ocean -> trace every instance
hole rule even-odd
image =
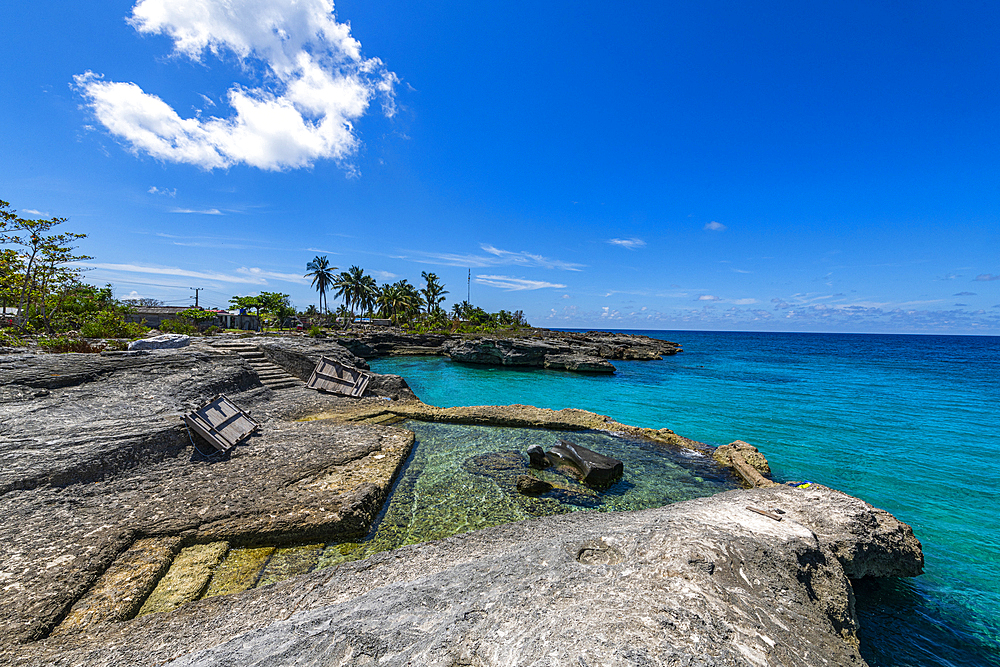
[[[439,357],[399,357],[371,361],[374,372],[401,374],[424,403],[443,406],[521,403],[557,409],[575,407],[611,416],[619,422],[653,428],[667,427],[686,437],[716,445],[740,439],[757,446],[768,458],[776,481],[813,481],[844,491],[885,509],[912,526],[924,548],[926,574],[910,580],[857,582],[856,590],[862,654],[870,665],[884,667],[925,666],[980,667],[1000,664],[1000,337],[669,331],[623,331],[679,342],[685,351],[661,361],[613,361],[619,372],[611,376],[459,365]]]

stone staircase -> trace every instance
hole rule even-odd
[[[265,386],[275,390],[298,386],[304,386],[305,382],[290,374],[282,368],[268,361],[265,356],[256,346],[238,340],[236,341],[214,341],[210,344],[217,350],[235,353],[248,362]]]

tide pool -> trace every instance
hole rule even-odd
[[[619,371],[613,376],[593,376],[554,371],[465,366],[437,357],[400,357],[371,361],[374,372],[402,374],[422,401],[439,406],[521,403],[558,409],[572,406],[608,415],[620,422],[654,428],[668,427],[687,437],[716,445],[742,438],[760,448],[769,459],[776,481],[812,480],[837,488],[885,509],[911,525],[924,546],[927,573],[913,580],[859,583],[857,590],[863,654],[872,666],[1000,665],[1000,492],[1000,473],[995,464],[1000,448],[1000,337],[981,337],[652,331],[631,331],[682,343],[684,352],[657,362],[613,362]]]

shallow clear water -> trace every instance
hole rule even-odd
[[[738,487],[728,471],[703,454],[605,433],[447,424],[407,421],[399,425],[415,432],[414,447],[372,536],[360,545],[329,545],[318,562],[319,568],[366,556],[376,552],[500,524],[585,509],[608,511],[643,509],[708,495]],[[607,489],[596,491],[555,470],[529,471],[526,449],[535,443],[548,450],[561,438],[624,462],[624,477]],[[536,498],[517,493],[515,486],[517,476],[532,474],[556,486],[555,490]]]
[[[768,457],[777,480],[811,479],[845,491],[886,509],[913,526],[925,549],[926,574],[910,581],[859,584],[858,606],[863,653],[870,664],[891,667],[926,665],[1000,665],[1000,469],[997,464],[1000,447],[1000,337],[982,337],[635,331],[684,344],[682,354],[651,362],[614,362],[619,371],[613,376],[590,376],[556,371],[499,369],[454,364],[447,359],[403,357],[371,361],[375,372],[402,374],[422,401],[439,406],[522,403],[551,408],[577,407],[612,416],[619,422],[656,428],[668,427],[688,437],[717,445],[741,438],[759,447]]]

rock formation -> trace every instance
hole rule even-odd
[[[638,335],[602,332],[561,332],[542,329],[524,329],[511,334],[471,335],[410,334],[399,331],[371,329],[339,336],[338,342],[353,354],[367,359],[395,355],[444,355],[459,363],[520,367],[531,367],[592,373],[614,373],[616,368],[606,360],[653,360],[678,353],[681,347],[676,343]]]
[[[861,501],[818,485],[805,490],[782,487],[733,492],[645,511],[624,513],[578,512],[493,528],[384,553],[239,594],[192,602],[172,612],[94,627],[88,632],[54,636],[8,654],[19,665],[63,664],[114,665],[317,665],[662,665],[757,666],[865,665],[858,652],[850,577],[916,575],[922,570],[920,546],[907,525]],[[747,506],[783,509],[781,523],[748,510]]]

